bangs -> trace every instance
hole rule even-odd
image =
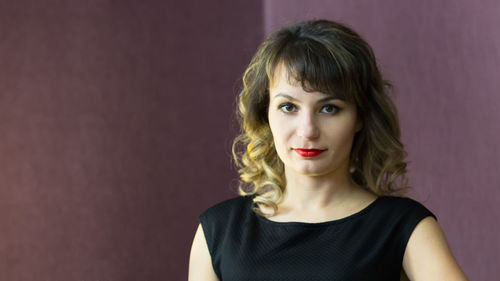
[[[346,56],[342,56],[342,52],[327,49],[320,43],[308,38],[301,38],[287,43],[268,63],[267,70],[269,81],[273,81],[274,73],[279,64],[283,64],[287,72],[289,82],[299,82],[304,91],[309,92],[317,91],[344,100],[351,102],[355,99],[353,90],[352,71],[349,66],[352,65],[352,58]]]

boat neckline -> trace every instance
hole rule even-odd
[[[367,213],[377,205],[381,200],[384,196],[378,196],[377,198],[364,208],[357,212],[342,218],[327,221],[317,222],[311,222],[289,221],[284,222],[274,221],[269,219],[252,211],[252,212],[259,220],[269,224],[279,225],[294,226],[310,226],[314,227],[332,225],[346,222],[356,218],[363,215]],[[253,203],[252,199],[250,199],[251,206]]]

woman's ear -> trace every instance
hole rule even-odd
[[[355,131],[356,133],[360,131],[363,127],[363,123],[361,119],[360,121],[359,117],[356,124]]]
[[[360,120],[359,119],[357,123],[356,121],[356,133],[360,131],[361,131],[361,130],[363,127],[363,121]]]
[[[362,115],[359,108],[356,105],[356,120],[355,129],[355,133],[358,133],[363,127],[363,120]]]

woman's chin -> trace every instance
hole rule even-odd
[[[321,176],[327,174],[328,174],[328,170],[318,165],[314,166],[313,165],[309,165],[305,167],[298,167],[295,169],[294,170],[295,173],[305,176],[309,176],[314,177]]]

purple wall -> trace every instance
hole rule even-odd
[[[404,137],[410,156],[411,181],[415,188],[414,197],[423,201],[438,216],[458,260],[471,280],[494,280],[500,273],[494,262],[500,258],[500,242],[497,238],[500,192],[497,176],[500,171],[499,79],[500,37],[496,27],[500,25],[500,4],[493,0],[474,3],[467,1],[325,1],[218,1],[215,8],[207,1],[65,1],[59,0],[39,1],[0,1],[0,121],[3,134],[0,140],[0,280],[32,281],[49,280],[87,281],[142,280],[186,280],[189,251],[199,213],[209,206],[234,194],[236,174],[230,162],[230,145],[235,128],[231,120],[240,77],[263,35],[283,23],[321,17],[347,22],[367,38],[374,48],[383,70],[396,85]]]
[[[233,195],[230,189],[236,176],[229,160],[231,139],[234,131],[231,119],[240,76],[262,37],[262,14],[260,1],[218,1],[216,7],[209,1],[55,1],[20,1],[0,1],[0,122],[3,134],[0,138],[0,280],[43,281],[186,280],[189,252],[199,213],[216,202]]]
[[[500,171],[500,32],[500,2],[494,0],[477,2],[448,0],[444,1],[401,1],[397,0],[375,1],[368,0],[352,1],[330,1],[266,0],[264,4],[265,33],[269,32],[279,25],[312,18],[326,18],[347,23],[367,39],[374,49],[383,72],[396,86],[397,99],[404,139],[409,154],[411,183],[414,187],[413,197],[420,200],[436,214],[447,236],[453,252],[470,280],[496,280],[500,274],[497,264],[500,259],[499,217],[500,185],[498,178]]]

